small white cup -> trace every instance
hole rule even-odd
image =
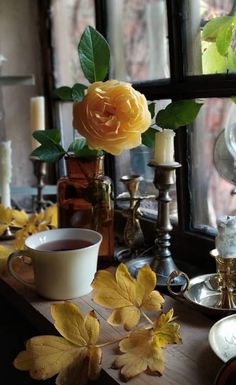
[[[9,273],[16,279],[26,286],[35,288],[40,295],[46,298],[56,300],[64,300],[79,297],[87,294],[92,290],[91,285],[97,269],[98,252],[102,239],[101,233],[88,229],[68,228],[61,229],[49,230],[37,233],[28,237],[25,242],[26,249],[13,252],[9,257],[7,263]],[[34,275],[34,283],[29,283],[15,271],[13,261],[20,256],[26,256],[32,258],[32,263]],[[76,240],[88,241],[91,244],[81,248],[77,248],[68,250],[68,244]],[[56,242],[59,247],[60,243],[60,250],[53,250],[52,246],[52,242]],[[62,250],[64,244],[66,245],[64,250]]]

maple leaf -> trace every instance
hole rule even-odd
[[[134,331],[127,337],[120,342],[119,345],[120,350],[123,354],[117,356],[113,364],[113,368],[121,368],[121,375],[124,380],[127,381],[133,377],[145,371],[153,375],[162,374],[164,370],[164,357],[163,350],[158,344],[154,333],[152,329],[147,330],[145,329],[141,329]]]
[[[51,305],[51,313],[55,323],[55,327],[62,336],[42,336],[34,337],[27,341],[26,346],[26,350],[18,354],[14,361],[14,365],[17,369],[29,371],[32,378],[39,380],[46,379],[58,374],[56,381],[56,385],[85,385],[88,379],[97,379],[100,373],[102,353],[100,347],[95,345],[99,337],[100,329],[99,322],[93,310],[84,317],[77,306],[73,303],[66,302]]]
[[[26,238],[33,234],[43,231],[48,230],[52,227],[56,227],[57,223],[57,206],[55,205],[50,206],[50,207],[39,213],[34,213],[30,216],[28,217],[27,221],[24,222],[24,224],[20,230],[16,231],[16,235],[15,233],[16,238],[15,242],[16,248],[20,249],[24,249],[24,246]]]
[[[19,211],[8,207],[6,207],[1,204],[0,205],[0,235],[4,234],[5,231],[10,227],[21,227],[24,225],[28,218],[28,216],[24,210]]]
[[[153,326],[153,330],[156,337],[158,341],[158,345],[161,347],[165,347],[168,344],[177,344],[182,343],[182,340],[180,336],[180,327],[177,323],[173,321],[173,316],[174,312],[171,308],[166,314],[161,314],[160,316],[155,322]]]
[[[179,331],[180,327],[177,323],[173,322],[173,308],[165,314],[161,314],[150,329],[140,329],[130,333],[131,334],[119,343],[119,347],[122,354],[115,359],[113,366],[115,368],[121,368],[121,374],[125,381],[145,371],[149,374],[154,375],[163,374],[164,370],[164,355],[163,348],[168,344],[182,343]]]
[[[10,254],[14,251],[14,248],[8,247],[1,245],[0,246],[0,274],[5,274],[7,271],[7,259]]]
[[[139,323],[141,314],[145,310],[151,310],[156,311],[161,309],[164,299],[159,292],[154,290],[156,285],[156,275],[152,270],[149,265],[146,265],[138,271],[137,280],[131,276],[126,265],[122,263],[117,268],[115,276],[105,270],[98,271],[92,284],[93,290],[94,288],[93,297],[94,301],[100,305],[113,310],[107,321],[108,322],[113,325],[123,325],[126,330],[130,330]]]

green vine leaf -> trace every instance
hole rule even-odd
[[[236,22],[236,18],[233,16],[221,16],[210,20],[204,27],[202,33],[202,40],[210,42],[215,42],[217,38],[218,35],[222,29],[226,29],[233,26]]]
[[[110,57],[110,51],[108,43],[100,33],[90,26],[86,28],[81,37],[78,48],[78,52],[82,69],[85,76],[89,81],[91,83],[98,81],[103,81],[108,73]]]
[[[152,120],[153,119],[155,115],[155,102],[150,103],[148,105],[148,109],[151,115]]]
[[[61,139],[60,131],[56,129],[50,129],[46,130],[40,130],[33,132],[33,136],[41,145],[37,148],[31,153],[31,156],[36,157],[37,157],[41,160],[47,162],[53,162],[57,161],[63,157],[66,153],[66,152],[63,148],[60,143]]]
[[[221,27],[217,35],[216,40],[216,46],[218,51],[222,56],[226,55],[230,45],[231,38],[233,27],[233,25],[232,24],[228,25],[226,24]]]
[[[180,127],[191,123],[196,117],[202,105],[201,103],[197,103],[192,100],[180,100],[182,101],[171,102],[166,108],[159,111],[156,116],[156,123],[159,127],[167,129],[176,129]]]

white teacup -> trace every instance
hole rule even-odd
[[[25,242],[26,249],[13,252],[9,257],[7,263],[9,272],[12,276],[23,284],[34,288],[42,296],[49,299],[58,300],[64,300],[79,297],[87,294],[92,290],[91,286],[97,267],[98,252],[103,237],[97,232],[89,229],[69,228],[63,228],[61,229],[49,230],[37,233],[28,237]],[[28,282],[15,271],[13,261],[20,256],[26,256],[31,258],[34,274],[34,284]]]

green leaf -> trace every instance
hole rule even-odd
[[[153,119],[155,115],[155,102],[151,102],[153,103],[148,104],[148,109],[151,115],[152,120]]]
[[[63,157],[66,153],[66,152],[60,144],[61,138],[60,131],[56,129],[47,129],[49,130],[44,130],[34,131],[33,136],[41,145],[32,152],[31,155],[37,157],[43,161],[48,162],[53,162],[57,161]]]
[[[79,83],[76,83],[72,88],[72,99],[74,102],[77,101],[82,101],[85,95],[85,91],[87,88],[88,87],[84,85]]]
[[[202,105],[202,104],[196,102],[192,100],[183,100],[171,103],[164,109],[159,111],[156,116],[156,123],[159,127],[169,129],[177,129],[177,128],[191,123],[196,117]]]
[[[43,161],[48,162],[55,162],[61,159],[66,153],[62,147],[60,146],[49,142],[49,143],[42,145],[35,149],[31,154],[32,157],[36,157]]]
[[[202,60],[203,72],[204,74],[225,73],[227,70],[227,58],[219,54],[219,53],[216,47],[216,43],[208,43],[204,42],[203,49]]]
[[[204,27],[202,33],[202,40],[209,41],[207,42],[212,42],[216,41],[217,36],[221,29],[222,28],[226,28],[231,26],[235,24],[236,17],[232,16],[221,16],[210,20]]]
[[[52,142],[56,144],[59,144],[61,140],[61,135],[59,130],[57,129],[45,129],[47,130],[42,130],[34,131],[32,135],[38,142],[42,144],[46,144],[48,142]]]
[[[149,127],[149,129],[145,131],[142,135],[142,144],[143,144],[152,149],[154,149],[155,145],[155,135],[157,131],[157,130],[151,127]]]
[[[94,156],[100,156],[104,154],[103,151],[100,150],[90,149],[87,144],[86,139],[82,138],[83,139],[77,139],[73,141],[70,145],[68,149],[68,152],[72,152],[76,155],[75,156],[81,157]]]
[[[110,51],[108,43],[100,33],[90,26],[86,28],[81,37],[78,48],[78,52],[82,69],[85,76],[89,81],[91,83],[98,81],[103,81],[108,73],[110,56]]]
[[[218,51],[222,56],[226,55],[230,44],[233,27],[231,23],[228,27],[228,25],[224,25],[220,28],[216,38],[216,46]]]
[[[61,86],[63,87],[60,87],[54,90],[54,95],[61,99],[62,100],[66,101],[70,101],[74,100],[72,98],[72,88],[65,86]]]

